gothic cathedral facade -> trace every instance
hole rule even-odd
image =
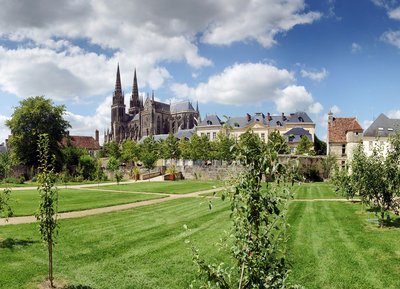
[[[187,101],[168,104],[160,102],[154,100],[154,92],[151,98],[148,96],[145,101],[140,97],[137,82],[136,69],[134,75],[132,92],[129,104],[128,114],[126,108],[124,101],[124,94],[122,90],[120,75],[119,64],[117,69],[115,89],[113,95],[111,110],[111,128],[105,132],[104,139],[105,144],[114,140],[119,144],[128,139],[138,141],[143,137],[151,135],[169,134],[170,133],[174,134],[180,130],[192,129],[200,123],[200,116],[198,106],[194,109],[191,102]]]

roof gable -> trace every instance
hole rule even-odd
[[[347,142],[346,137],[346,133],[350,131],[357,132],[363,132],[362,128],[355,117],[342,117],[340,118],[333,118],[331,122],[328,122],[328,139],[330,143],[335,142],[341,143],[345,143]]]

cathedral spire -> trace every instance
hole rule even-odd
[[[116,96],[117,94],[122,95],[122,89],[120,75],[119,63],[118,62],[117,71],[116,78],[115,91]]]
[[[198,100],[196,103],[196,112],[199,113]]]
[[[132,89],[132,93],[130,101],[130,105],[129,112],[131,114],[136,114],[138,113],[141,106],[139,95],[137,80],[136,72],[136,68],[135,67],[134,74],[133,85]]]

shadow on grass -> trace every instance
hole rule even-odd
[[[384,222],[384,227],[389,227],[400,228],[400,217],[396,217],[398,218],[387,218]]]
[[[0,248],[10,249],[14,249],[15,247],[19,246],[23,247],[31,245],[35,243],[37,243],[40,241],[24,240],[10,238],[6,238],[8,239],[0,240]]]

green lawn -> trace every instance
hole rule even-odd
[[[110,206],[157,198],[163,197],[159,195],[139,194],[112,192],[105,192],[89,190],[65,189],[59,189],[59,212],[73,211]],[[12,191],[10,201],[10,205],[12,206],[15,216],[28,215],[34,215],[38,208],[39,198],[39,194],[37,190],[25,190],[21,191]]]
[[[80,284],[98,288],[164,288],[175,289],[186,288],[196,276],[196,267],[192,265],[190,248],[183,242],[186,238],[182,225],[187,224],[192,238],[208,260],[228,261],[225,254],[212,245],[220,239],[229,225],[229,203],[217,199],[213,200],[213,210],[208,210],[208,201],[202,198],[190,198],[169,201],[165,203],[118,212],[77,219],[61,220],[60,232],[55,251],[55,274],[57,279],[65,280],[72,284]],[[400,288],[400,219],[396,219],[395,227],[379,229],[374,219],[374,214],[364,210],[361,204],[338,202],[307,202],[297,201],[291,203],[288,218],[290,225],[290,239],[288,244],[289,260],[292,265],[291,282],[310,288],[358,288],[362,289],[379,288]],[[40,241],[36,224],[12,225],[0,227],[0,269],[0,288],[34,288],[46,277],[46,249]],[[319,184],[306,185],[311,187]]]
[[[358,288],[362,289],[371,288],[400,288],[400,249],[399,245],[400,235],[400,227],[379,229],[376,222],[371,222],[376,217],[371,213],[363,211],[361,204],[334,202],[291,202],[290,207],[289,222],[291,226],[291,236],[289,247],[291,252],[290,261],[293,266],[291,279],[309,289],[314,288]]]
[[[201,254],[213,260],[223,254],[211,245],[219,240],[228,220],[227,202],[214,201],[213,210],[209,210],[207,201],[199,198],[172,200],[161,204],[113,213],[77,219],[61,220],[59,236],[55,251],[55,275],[57,279],[67,280],[70,284],[91,286],[93,288],[130,288],[151,289],[160,288],[177,289],[186,288],[196,276],[196,269],[191,260],[192,256],[189,246],[184,242],[187,234],[183,228],[184,223],[191,229],[190,236],[201,250]],[[40,242],[37,224],[0,227],[0,236],[3,240],[0,244],[0,288],[35,288],[46,276],[46,247]]]
[[[143,182],[127,184],[113,185],[102,187],[105,189],[109,189],[125,191],[142,192],[152,192],[174,194],[183,194],[200,191],[212,189],[217,186],[223,186],[223,182],[219,181],[196,181],[182,180],[180,181],[175,181],[153,182]]]
[[[345,198],[335,192],[333,187],[332,184],[325,182],[319,182],[317,183],[306,183],[296,184],[291,188],[294,194],[294,198],[297,199],[309,199],[330,198],[328,199],[337,198]]]

